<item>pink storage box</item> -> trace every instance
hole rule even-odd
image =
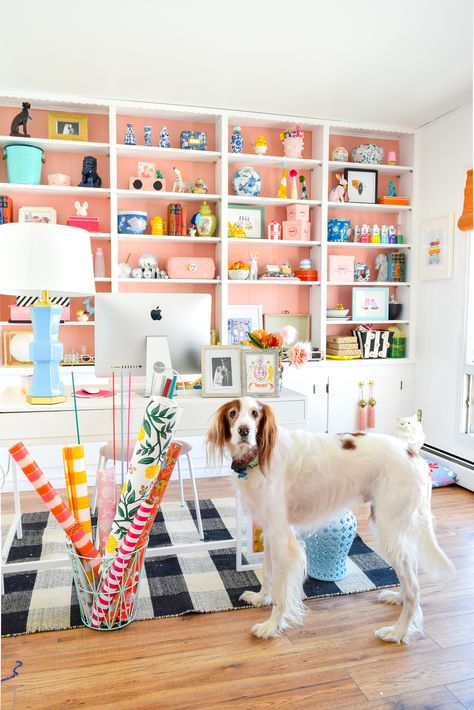
[[[309,205],[299,204],[295,204],[287,206],[287,220],[291,221],[294,220],[299,220],[307,222],[309,221]]]
[[[69,226],[81,228],[89,232],[95,233],[99,231],[99,220],[97,217],[81,216],[73,216],[67,218],[67,225]]]
[[[297,241],[306,240],[310,240],[311,223],[306,221],[296,220],[282,222],[283,228],[282,240],[293,240]]]
[[[10,306],[10,321],[15,322],[31,322],[31,316],[29,307],[19,306]],[[62,307],[61,320],[68,321],[70,320],[70,306]]]
[[[329,257],[329,281],[342,282],[354,282],[354,257],[348,256],[333,255]]]
[[[170,257],[167,262],[166,270],[170,279],[213,279],[215,275],[215,264],[212,258],[196,257]]]

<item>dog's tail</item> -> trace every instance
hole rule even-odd
[[[422,522],[419,528],[418,545],[420,563],[423,569],[431,578],[438,579],[447,575],[453,575],[455,572],[455,567],[440,547],[436,539],[430,512],[423,517]]]

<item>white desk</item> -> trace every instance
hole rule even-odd
[[[52,405],[30,405],[19,388],[8,387],[0,395],[0,447],[9,447],[21,440],[26,446],[46,444],[64,444],[75,440],[75,417],[72,396],[63,403]],[[178,395],[175,401],[184,409],[175,433],[177,438],[206,435],[212,414],[229,398],[205,398],[193,393]],[[112,398],[85,399],[77,398],[78,405],[81,442],[105,442],[112,439]],[[18,469],[15,462],[10,457],[13,479],[15,516],[2,548],[2,572],[14,572],[68,566],[68,557],[47,560],[4,564],[15,535],[22,539],[20,498],[17,482]],[[279,423],[287,428],[306,429],[308,412],[306,396],[291,390],[283,389],[280,398],[266,400],[272,407]],[[216,549],[235,546],[235,540],[201,542],[186,546],[173,546],[147,549],[147,556],[158,556],[188,552],[192,549]],[[131,393],[131,434],[136,435],[142,422],[144,409],[148,400],[138,393]],[[116,394],[116,438],[120,437],[120,397]]]

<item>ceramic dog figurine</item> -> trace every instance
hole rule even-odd
[[[97,159],[92,156],[86,156],[83,160],[82,175],[82,179],[78,186],[81,187],[89,187],[100,188],[102,183],[101,179],[97,173]]]
[[[32,120],[29,110],[31,107],[30,103],[26,102],[22,102],[22,111],[15,116],[11,124],[10,136],[20,136],[20,127],[23,126],[23,137],[31,137],[27,132],[27,124],[28,120]]]

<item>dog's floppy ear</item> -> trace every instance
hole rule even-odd
[[[207,459],[209,463],[216,463],[221,464],[226,443],[231,439],[231,432],[228,414],[233,407],[240,411],[240,404],[239,400],[233,400],[224,404],[215,413],[211,425],[208,431],[206,442]]]
[[[261,409],[261,415],[257,433],[258,452],[259,466],[264,476],[269,470],[273,453],[277,439],[277,425],[275,417],[271,408],[264,403],[260,403]]]

